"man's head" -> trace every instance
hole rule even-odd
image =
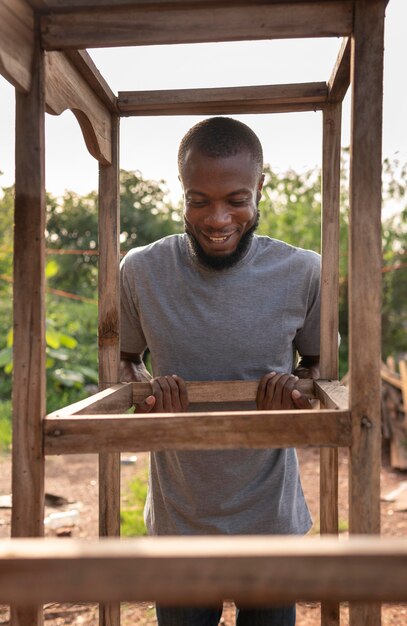
[[[264,177],[262,173],[263,161],[262,147],[258,138],[248,126],[234,119],[218,117],[205,120],[191,128],[181,141],[178,156],[179,173],[184,191],[184,211],[185,229],[195,253],[201,262],[214,269],[222,269],[234,265],[246,252],[258,222],[258,206]]]

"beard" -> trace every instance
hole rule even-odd
[[[221,256],[207,254],[200,244],[198,240],[189,228],[184,219],[185,233],[187,234],[192,254],[199,263],[209,269],[219,271],[231,268],[237,264],[245,255],[249,248],[258,225],[260,216],[259,210],[257,209],[256,219],[254,224],[244,233],[239,241],[235,250],[231,253],[225,256]]]

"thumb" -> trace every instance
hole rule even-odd
[[[291,396],[296,408],[301,409],[311,409],[312,407],[307,397],[301,393],[298,389],[294,389],[291,394]]]
[[[156,398],[152,395],[150,395],[141,403],[136,406],[135,413],[146,413],[151,412],[151,411],[154,407],[156,403]]]

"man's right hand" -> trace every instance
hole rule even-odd
[[[180,377],[176,375],[153,378],[149,381],[152,387],[152,395],[148,396],[144,401],[136,406],[135,413],[163,413],[184,412],[188,410],[189,404],[187,390],[185,381]]]

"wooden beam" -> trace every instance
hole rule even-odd
[[[107,415],[54,418],[47,417],[44,424],[45,454],[97,453],[102,452],[175,450],[252,448],[322,446],[347,446],[351,444],[349,411],[328,410],[223,412],[148,414],[111,416]]]
[[[326,408],[342,410],[348,410],[349,406],[348,389],[338,381],[328,381],[314,380],[316,395],[321,401],[321,402]]]
[[[350,451],[349,511],[351,533],[380,533],[381,402],[380,383],[381,326],[381,167],[383,66],[384,0],[359,0],[355,3],[351,71],[352,93],[352,121],[350,177],[349,306],[349,369],[350,405],[352,416],[353,444]],[[380,622],[380,605],[369,607],[354,603],[350,607],[350,626],[378,626]]]
[[[168,90],[119,92],[118,105],[121,115],[154,115],[211,114],[250,112],[269,112],[285,110],[296,110],[296,104],[304,111],[304,104],[309,111],[320,107],[327,100],[327,87],[324,82],[316,83],[277,85],[269,85],[246,87]]]
[[[47,415],[47,417],[58,418],[62,418],[69,417],[73,415],[90,414],[97,414],[102,412],[111,413],[122,413],[128,409],[133,405],[132,388],[132,383],[119,383],[87,398],[57,410]]]
[[[119,380],[120,349],[119,342],[120,314],[120,282],[119,273],[120,251],[119,241],[120,227],[119,170],[119,151],[120,119],[116,114],[112,119],[112,163],[108,166],[101,165],[99,169],[99,269],[98,276],[99,296],[98,301],[99,389],[105,389],[117,384]],[[99,454],[99,536],[120,537],[120,452]],[[120,603],[99,604],[99,626],[120,626]],[[131,389],[126,388],[126,397],[129,391],[131,396]]]
[[[375,601],[379,598],[392,602],[407,601],[407,542],[405,538],[389,538],[383,539],[360,537],[350,539],[287,537],[224,537],[152,537],[118,541],[114,540],[94,541],[49,539],[45,542],[40,540],[3,540],[0,544],[0,602],[94,602],[103,599],[107,601],[156,601],[168,606],[181,605],[187,597],[190,606],[218,605],[226,598],[233,598],[244,606],[281,604],[295,601],[352,600]]]
[[[47,112],[58,115],[67,109],[71,109],[79,122],[88,150],[101,164],[110,164],[112,159],[111,144],[111,114],[93,92],[91,88],[62,52],[54,52],[46,54],[46,94]]]
[[[164,44],[273,39],[305,37],[324,37],[348,35],[352,32],[353,10],[353,0],[309,1],[293,3],[265,3],[259,0],[248,3],[234,2],[227,5],[194,3],[186,8],[175,4],[157,3],[152,6],[140,5],[105,7],[78,10],[66,8],[63,13],[49,13],[41,16],[42,42],[45,49],[55,49]]]
[[[350,72],[351,50],[351,39],[346,37],[345,37],[343,41],[332,73],[328,82],[328,98],[330,102],[342,102],[345,96],[350,83]]]
[[[69,60],[79,72],[91,88],[94,93],[102,102],[111,113],[117,114],[117,98],[100,72],[94,63],[89,53],[85,50],[67,50],[65,54]]]
[[[30,90],[27,94],[16,92],[16,141],[15,152],[16,166],[15,189],[14,265],[13,325],[14,330],[13,411],[12,482],[13,501],[11,531],[12,537],[34,537],[43,535],[44,504],[44,462],[42,430],[46,399],[45,394],[45,243],[44,239],[46,207],[45,202],[45,148],[44,125],[45,110],[44,87],[44,56],[37,37],[35,45]],[[39,626],[42,622],[42,609],[36,602],[34,606],[12,609],[11,622],[12,626]]]
[[[32,9],[28,6],[24,0],[8,0],[0,2],[0,72],[18,91],[27,92],[30,90],[34,40],[34,17]]]
[[[232,402],[255,402],[259,381],[212,381],[192,382],[186,381],[189,403],[209,403]],[[143,383],[130,383],[133,388],[133,404],[137,404],[143,402],[147,396],[152,393],[152,388],[149,382]],[[295,387],[310,398],[315,398],[314,385],[315,381],[310,379],[299,379],[296,384]]]
[[[326,104],[323,111],[323,148],[322,171],[322,225],[321,240],[322,246],[321,285],[321,327],[320,368],[321,378],[337,380],[338,376],[338,341],[339,319],[339,233],[341,132],[341,104]],[[337,534],[339,521],[338,506],[338,449],[320,448],[320,524],[321,534]],[[321,607],[321,626],[339,626],[339,605],[335,603],[323,603]],[[321,393],[319,397],[325,407],[336,408],[332,402]]]

